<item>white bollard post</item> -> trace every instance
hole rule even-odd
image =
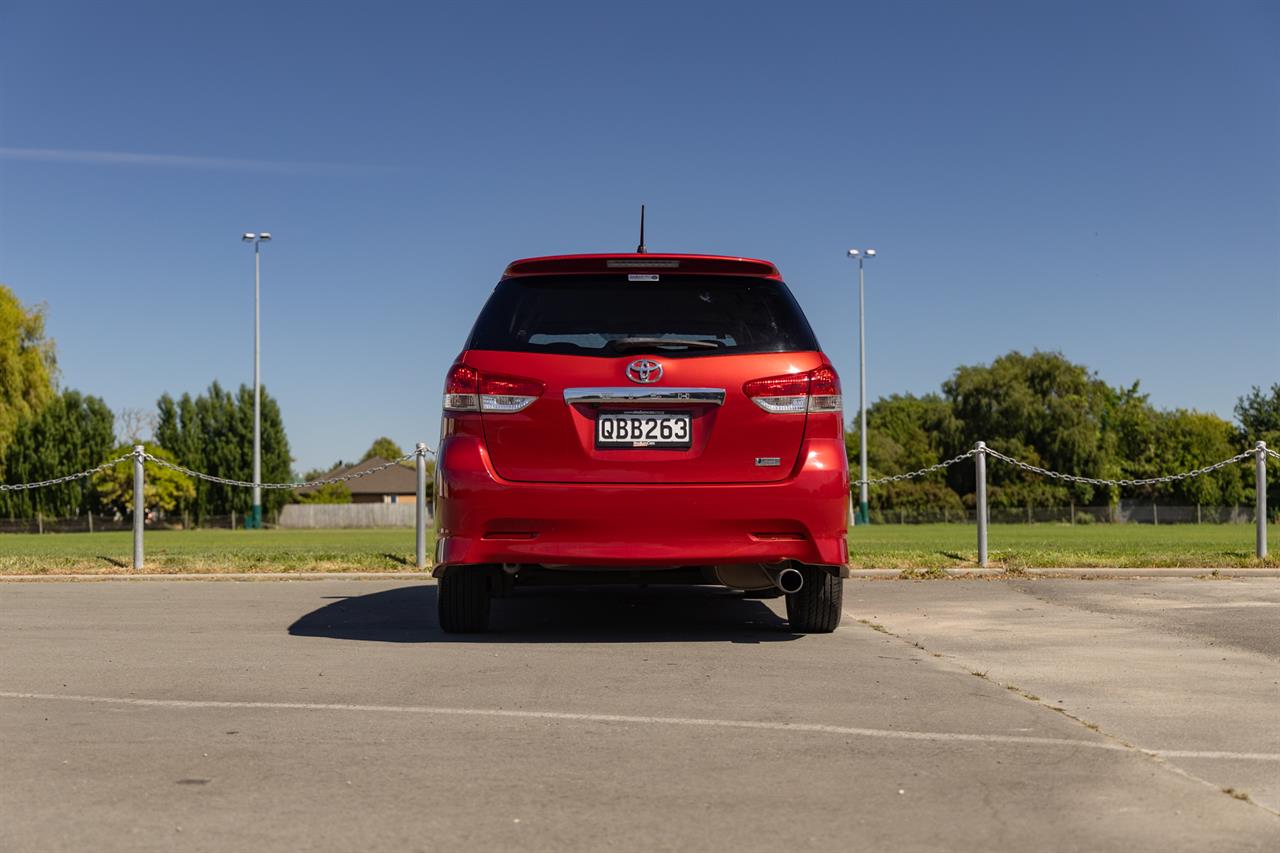
[[[978,548],[978,560],[980,568],[986,568],[988,564],[987,545],[987,509],[986,486],[986,447],[985,442],[979,441],[975,445],[976,501]]]
[[[143,569],[143,538],[145,513],[144,488],[145,476],[143,454],[145,448],[141,445],[135,445],[133,450],[134,464],[133,526],[133,569],[138,570]]]
[[[426,545],[425,526],[426,504],[426,444],[419,441],[416,445],[416,505],[415,510],[416,532],[416,565],[418,569],[424,569],[426,565]]]
[[[1255,447],[1255,467],[1256,505],[1255,511],[1256,519],[1256,553],[1259,560],[1267,557],[1268,550],[1267,543],[1267,511],[1266,442],[1257,440]]]

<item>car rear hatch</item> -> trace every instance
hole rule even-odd
[[[525,482],[656,483],[764,483],[786,479],[795,469],[804,439],[810,401],[826,390],[825,405],[839,405],[835,379],[794,299],[781,281],[766,275],[741,275],[741,266],[684,273],[659,264],[601,271],[593,270],[512,275],[513,265],[486,305],[447,387],[479,407],[486,445],[495,471],[506,479]],[[631,256],[636,264],[665,261],[672,256]],[[829,375],[825,385],[812,377]]]

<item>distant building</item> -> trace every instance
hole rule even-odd
[[[368,475],[344,482],[352,494],[352,503],[416,504],[416,470],[400,464],[395,464]],[[388,460],[375,456],[355,464],[340,466],[322,475],[321,479],[333,478],[387,464]],[[318,490],[317,486],[298,488],[295,493],[301,495]]]

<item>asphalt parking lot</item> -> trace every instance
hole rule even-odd
[[[111,850],[1160,850],[1276,850],[1280,846],[1280,583],[1274,580],[1025,580],[849,581],[844,626],[831,636],[799,636],[788,632],[780,603],[703,590],[534,591],[497,603],[493,635],[445,637],[434,624],[434,585],[416,580],[166,581],[0,584],[0,844],[6,851]]]

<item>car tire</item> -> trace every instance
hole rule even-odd
[[[842,615],[843,581],[838,575],[821,567],[809,566],[796,566],[804,578],[804,584],[798,592],[786,595],[786,611],[791,631],[798,633],[831,633],[838,627]]]
[[[480,633],[488,630],[491,596],[490,573],[483,566],[448,567],[438,581],[437,598],[439,625],[445,633]]]

